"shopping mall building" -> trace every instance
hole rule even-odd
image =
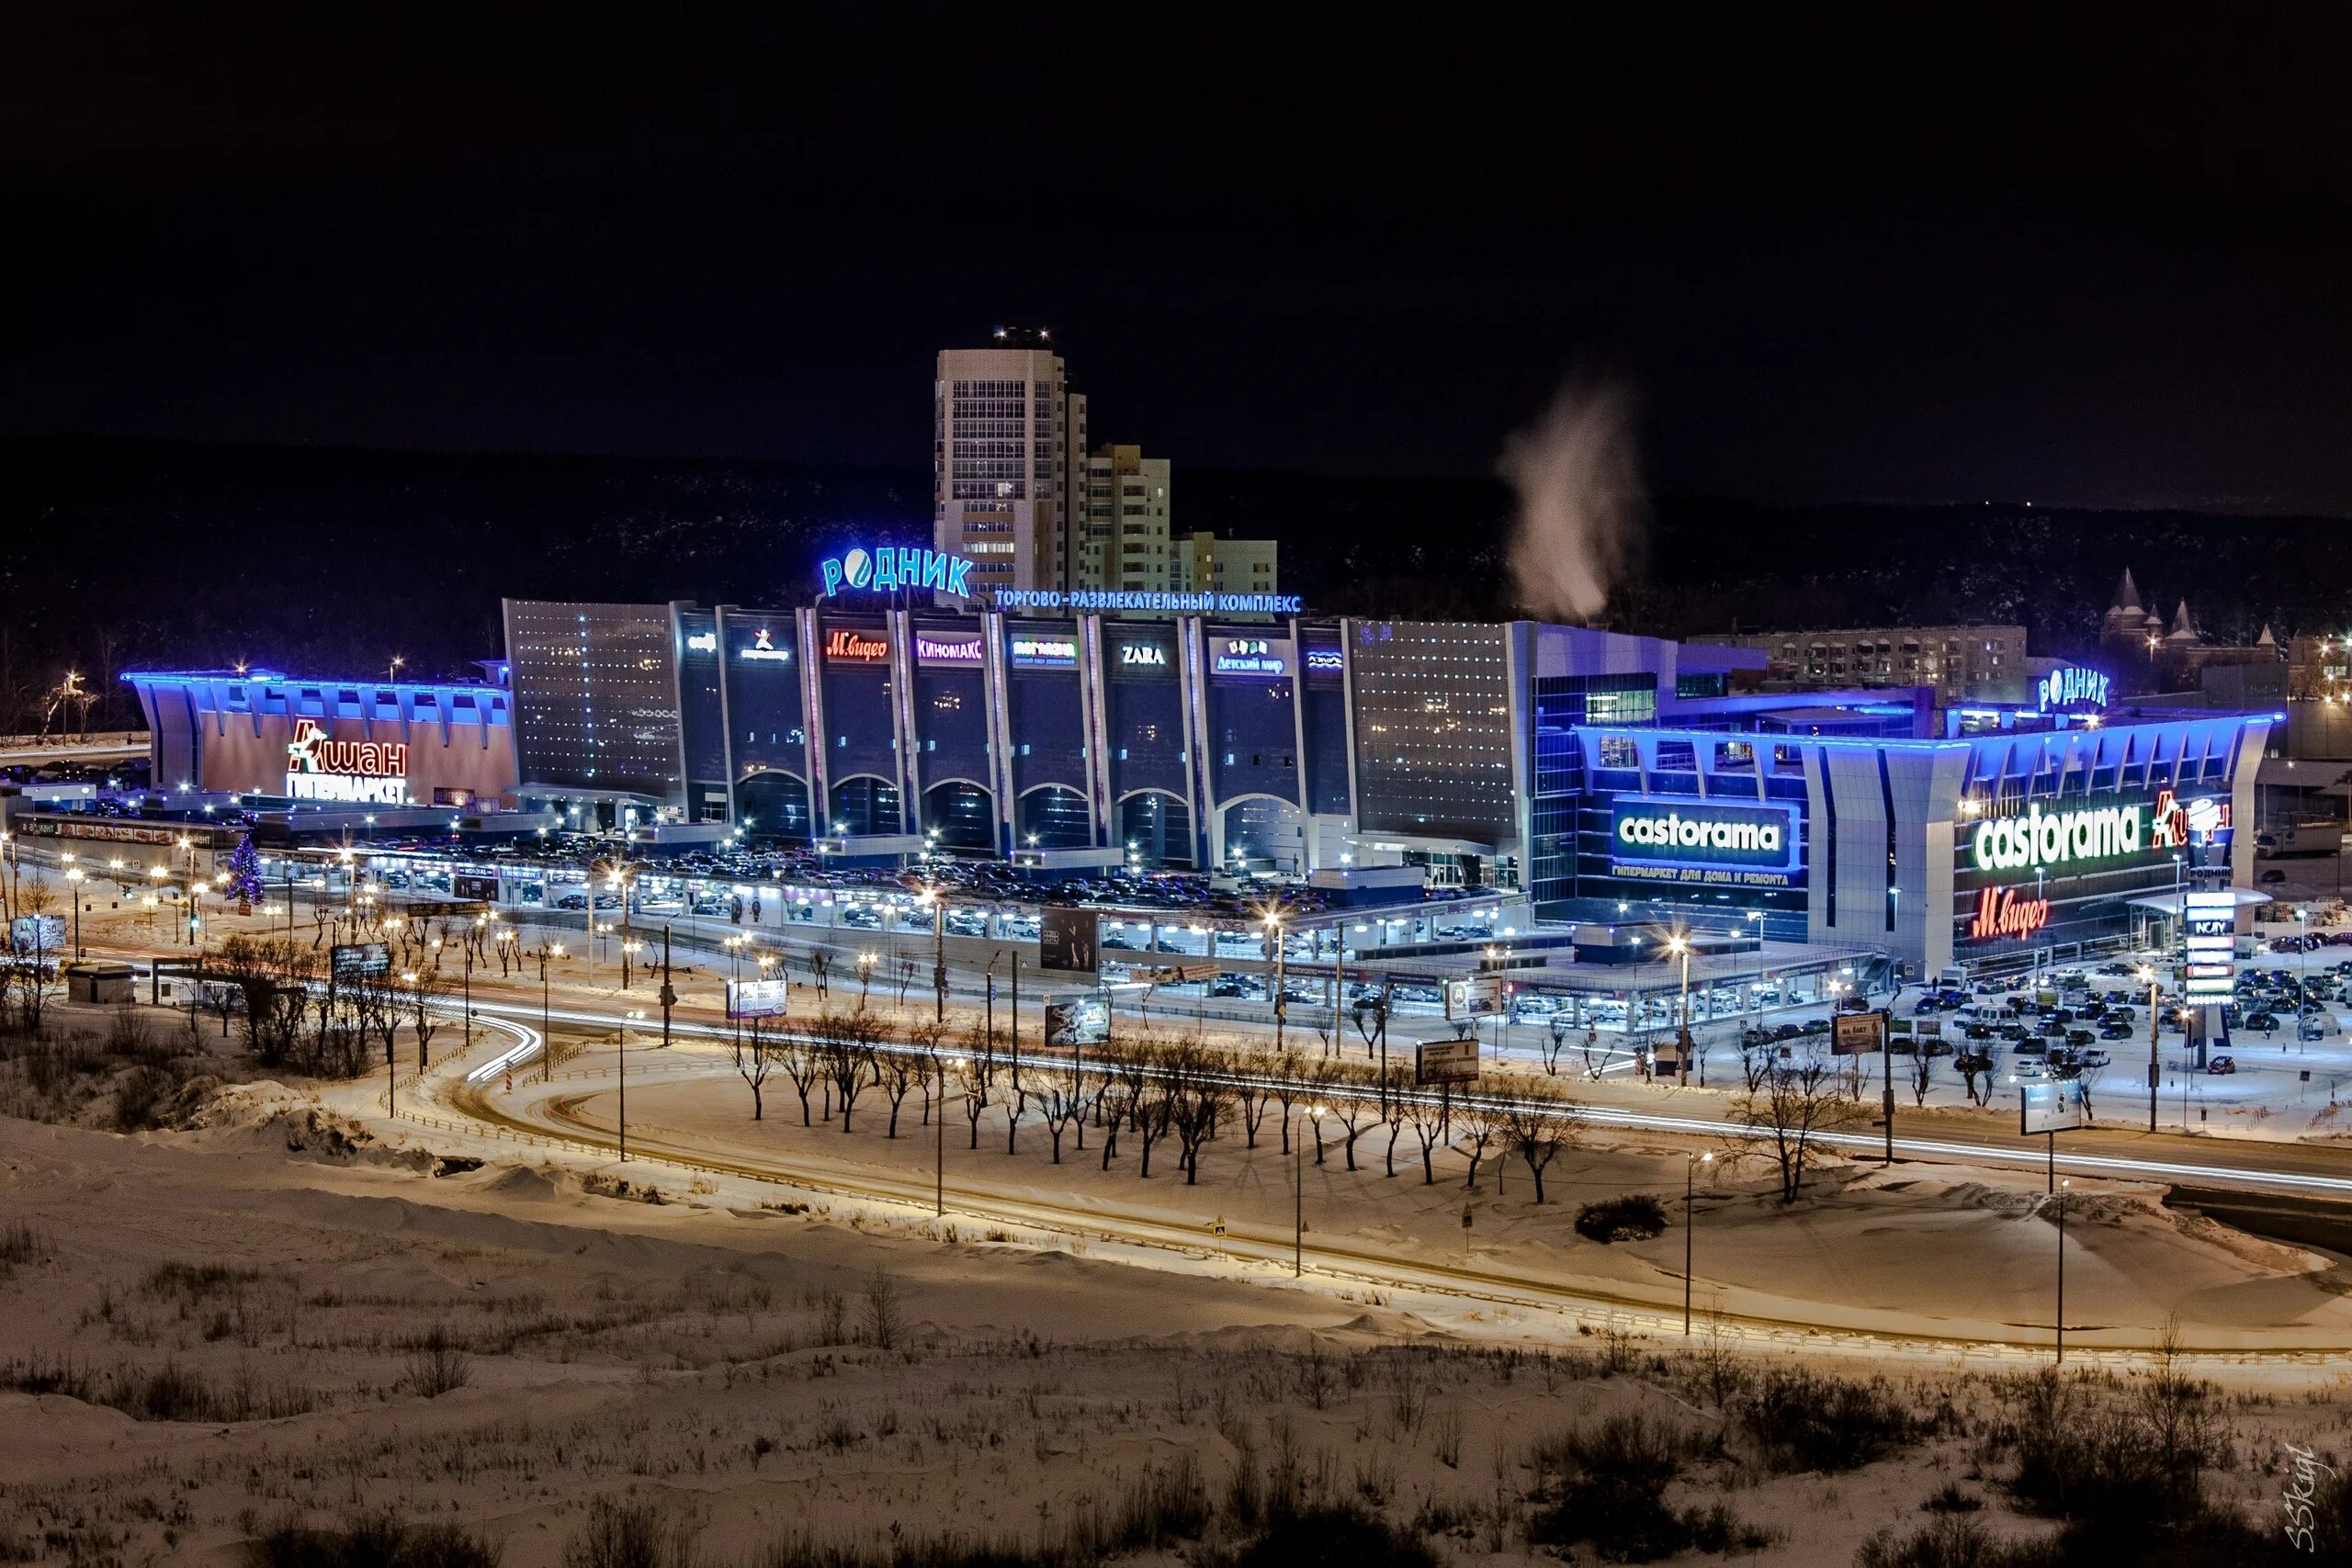
[[[506,656],[478,685],[315,681],[254,672],[132,674],[153,728],[157,786],[288,800],[293,825],[413,810],[494,832],[502,821],[629,827],[689,841],[734,829],[817,842],[851,860],[952,850],[1071,868],[1124,864],[1293,873],[1339,890],[1428,880],[1517,892],[1543,922],[1679,920],[1782,941],[1886,950],[1928,974],[1951,964],[2125,937],[2198,882],[2251,884],[2251,794],[2274,714],[2103,710],[2104,682],[2046,682],[2034,705],[1938,709],[1932,690],[1770,694],[1750,690],[1762,653],[1555,626],[1313,617],[1288,604],[1107,606],[1073,613],[960,613],[846,589],[806,608],[506,602]]]

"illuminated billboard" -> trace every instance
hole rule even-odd
[[[1619,795],[1611,807],[1611,874],[1648,880],[1729,886],[1792,886],[1798,868],[1797,813],[1789,806]]]

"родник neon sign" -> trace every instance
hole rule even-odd
[[[947,555],[927,548],[879,547],[871,551],[854,547],[840,557],[821,562],[825,596],[833,597],[843,589],[876,592],[935,590],[957,597],[969,597],[967,578],[975,564],[967,558]]]
[[[2036,683],[2037,709],[2043,711],[2072,707],[2105,708],[2108,705],[2111,681],[2109,675],[2084,667],[2062,667],[2041,678]]]

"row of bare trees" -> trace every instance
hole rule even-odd
[[[1090,1054],[1033,1051],[1023,1062],[978,1025],[958,1034],[927,1022],[893,1040],[873,1013],[824,1011],[802,1030],[782,1031],[764,1020],[744,1021],[733,1043],[735,1066],[751,1090],[752,1120],[763,1120],[766,1086],[779,1069],[798,1099],[805,1128],[839,1114],[841,1131],[850,1133],[861,1100],[877,1094],[887,1107],[886,1137],[896,1138],[910,1100],[925,1127],[954,1100],[964,1112],[967,1148],[978,1149],[981,1125],[993,1111],[1002,1122],[1007,1155],[1017,1153],[1022,1127],[1034,1117],[1043,1127],[1055,1165],[1095,1133],[1102,1169],[1126,1155],[1142,1179],[1169,1145],[1187,1185],[1198,1183],[1202,1154],[1216,1139],[1239,1134],[1245,1148],[1256,1149],[1271,1121],[1283,1155],[1290,1155],[1294,1136],[1312,1140],[1317,1163],[1336,1156],[1353,1172],[1366,1140],[1379,1138],[1384,1175],[1396,1176],[1399,1145],[1417,1152],[1425,1186],[1436,1184],[1436,1155],[1446,1148],[1465,1154],[1469,1188],[1490,1159],[1517,1156],[1532,1175],[1536,1202],[1544,1201],[1545,1176],[1581,1124],[1578,1107],[1548,1081],[1515,1082],[1508,1092],[1463,1095],[1416,1089],[1408,1072],[1285,1052],[1250,1059],[1216,1051],[1194,1037],[1143,1035]]]
[[[203,1004],[219,1017],[223,1035],[241,1025],[246,1048],[260,1066],[332,1077],[352,1077],[395,1058],[398,1041],[404,1032],[413,1045],[420,1071],[430,1063],[433,1040],[445,1026],[455,981],[427,971],[410,982],[395,975],[334,977],[312,951],[288,941],[238,935],[201,958],[198,977]]]

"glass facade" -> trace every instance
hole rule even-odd
[[[510,601],[504,603],[505,635],[517,714],[518,770],[524,792],[571,789],[644,795],[667,806],[684,805],[681,709],[671,606]]]
[[[1497,846],[1514,842],[1518,834],[1512,749],[1511,682],[1507,625],[1365,621],[1355,626],[1351,648],[1358,771],[1358,826],[1362,832],[1457,839]]]

